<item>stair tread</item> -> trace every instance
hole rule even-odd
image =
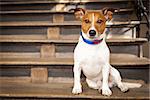
[[[0,35],[0,42],[15,42],[22,43],[20,42],[27,43],[77,43],[78,41],[79,35],[61,35],[59,39],[47,39],[46,35]],[[145,38],[110,38],[105,40],[107,41],[105,42],[110,43],[140,43],[138,44],[142,43],[147,42],[147,39]]]
[[[13,79],[12,77],[11,81],[5,80],[1,81],[0,89],[1,89],[0,93],[0,97],[23,97],[30,98],[28,97],[45,98],[60,98],[58,99],[66,98],[87,99],[111,99],[109,100],[116,99],[149,99],[149,84],[142,84],[144,85],[140,88],[130,89],[130,91],[125,93],[122,93],[118,88],[114,87],[111,89],[113,92],[112,96],[108,97],[102,96],[100,92],[99,94],[98,91],[93,89],[90,89],[85,82],[86,81],[82,81],[83,89],[83,93],[79,95],[73,95],[71,92],[73,85],[73,83],[68,82],[62,83],[64,82],[52,82],[39,84],[35,83],[25,82],[20,82],[12,80]],[[132,82],[130,81],[125,81],[128,82]]]
[[[32,14],[37,13],[41,13],[39,14],[46,13],[72,13],[74,12],[64,11],[58,11],[44,10],[19,10],[17,11],[0,11],[0,14],[24,14],[28,13],[26,14],[31,13]],[[130,8],[126,9],[125,8],[123,9],[115,10],[116,13],[121,12],[133,11],[133,9],[128,9]]]
[[[24,53],[20,52],[0,52],[0,57],[3,58],[23,58],[21,57],[28,58],[32,58],[30,57],[35,58],[40,58],[40,53],[38,52],[22,52]]]
[[[65,4],[70,3],[74,4],[73,3],[77,4],[75,3],[93,3],[96,2],[94,3],[105,2],[114,2],[127,1],[132,1],[130,0],[106,0],[108,1],[104,0],[91,0],[93,1],[85,0],[74,0],[76,1],[72,0],[74,1],[65,0],[61,0],[47,1],[39,0],[37,1],[21,1],[17,2],[19,1],[15,2],[1,2],[0,4],[3,5],[12,4],[10,5],[15,4],[42,4],[55,3],[64,3]]]
[[[73,53],[56,53],[56,57],[48,58],[13,58],[1,57],[0,60],[0,64],[3,65],[73,65]],[[111,53],[110,61],[111,65],[120,66],[133,66],[148,65],[150,64],[150,60],[144,57],[140,58],[135,55],[129,54],[117,54],[113,53],[112,55]]]
[[[17,21],[13,21],[11,22],[0,22],[0,26],[2,27],[3,26],[79,26],[82,24],[80,22],[76,21],[66,21],[62,23],[58,22],[52,23],[48,21],[23,21],[15,22]],[[138,25],[142,23],[146,23],[145,22],[135,21],[126,21],[124,22],[117,21],[113,22],[109,22],[105,24],[108,25],[106,27],[114,26],[123,25]]]

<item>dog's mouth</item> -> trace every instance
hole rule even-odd
[[[103,34],[101,33],[97,33],[97,32],[94,34],[87,33],[89,34],[87,34],[87,38],[90,40],[98,40],[100,37],[101,39]]]
[[[94,36],[89,36],[89,39],[93,40],[97,37]]]
[[[100,36],[100,35],[97,34],[93,36],[90,35],[86,36],[90,39],[88,40],[98,40]]]
[[[90,36],[87,34],[82,33],[84,34],[81,33],[83,32],[80,33],[83,40],[85,42],[88,44],[100,44],[98,43],[102,42],[103,38],[101,36],[95,37],[97,36]]]

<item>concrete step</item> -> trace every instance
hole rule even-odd
[[[0,22],[0,27],[9,27],[7,26],[14,27],[34,27],[32,26],[36,27],[40,27],[44,26],[42,27],[57,26],[80,26],[81,24],[80,22],[76,21],[66,21],[62,23],[63,22],[56,22],[52,23],[48,21],[21,21],[17,22],[15,21],[13,22]],[[115,21],[117,22],[110,22],[106,23],[107,26],[105,27],[117,26],[115,27],[120,26],[124,27],[127,26],[132,27],[136,25],[143,24],[146,22],[135,21],[131,21],[119,22]]]
[[[69,7],[68,9],[64,11],[48,10],[50,9],[46,10],[44,9],[38,10],[34,9],[36,10],[28,9],[30,10],[15,10],[15,9],[11,11],[7,10],[9,11],[0,11],[0,15],[1,17],[0,21],[4,22],[7,21],[50,21],[57,17],[62,16],[60,17],[64,19],[64,21],[74,21],[76,20],[74,16],[73,11],[69,11]],[[133,9],[127,8],[120,8],[122,9],[117,9],[113,15],[113,20],[118,21],[128,21],[129,19],[132,20],[136,20],[135,18],[131,19],[131,16],[133,12]],[[99,13],[99,10],[95,10],[93,11],[98,11]]]
[[[93,3],[108,2],[122,2],[133,1],[135,0],[106,0],[108,1],[104,0],[100,0],[102,1],[96,0],[91,0],[93,1],[85,0],[77,0],[73,1],[65,0],[57,0],[53,1],[45,0],[38,0],[24,1],[14,1],[8,0],[4,2],[5,1],[1,0],[1,5],[8,5],[12,4],[10,5],[17,4],[44,4],[47,3],[45,4],[50,3],[58,4],[56,3],[66,4],[70,4],[68,3],[75,4],[81,4],[79,3],[83,4],[88,3]]]
[[[0,64],[2,65],[38,65],[36,66],[41,65],[53,65],[51,66],[55,65],[60,66],[66,65],[71,66],[73,65],[73,53],[56,53],[56,57],[52,57],[48,58],[47,57],[43,58],[35,58],[31,56],[30,58],[16,58],[4,57],[6,56],[1,57]],[[111,54],[110,61],[111,65],[116,66],[121,66],[125,67],[126,65],[126,67],[133,66],[142,66],[146,65],[144,66],[150,65],[150,60],[146,58],[142,57],[143,58],[140,58],[134,55],[128,54]],[[32,66],[28,66],[30,67]]]
[[[47,39],[46,35],[0,35],[0,42],[3,43],[7,42],[8,43],[40,43],[47,44],[51,43],[58,44],[65,44],[63,45],[72,44],[76,44],[78,41],[79,35],[62,35],[57,39]],[[107,39],[106,41],[108,44],[109,45],[139,45],[144,43],[148,41],[147,40],[146,38],[109,38],[111,39]]]
[[[57,14],[62,13],[60,14],[65,14],[70,13],[68,14],[73,14],[73,12],[67,11],[58,11],[44,10],[22,10],[16,11],[18,10],[14,11],[0,11],[1,16],[2,15],[7,14],[39,14],[37,13],[41,14],[45,13],[52,14]],[[115,13],[124,12],[129,12],[133,11],[133,9],[129,9],[128,7],[128,9],[124,8],[125,9],[122,8],[120,9],[118,9],[114,11]],[[95,9],[95,11],[96,11],[96,10]],[[97,9],[97,11],[98,11],[98,10]]]
[[[83,93],[79,95],[74,95],[71,93],[73,85],[72,80],[73,79],[57,78],[49,78],[49,82],[47,83],[32,83],[30,82],[30,78],[0,78],[1,83],[0,87],[1,89],[0,93],[0,97],[3,99],[20,99],[18,98],[27,99],[49,99],[55,99],[55,100],[59,99],[67,100],[74,99],[78,99],[82,100],[82,99],[86,100],[93,99],[110,99],[108,100],[116,99],[123,100],[121,99],[135,100],[133,99],[139,100],[143,99],[146,100],[150,99],[149,96],[149,84],[146,84],[141,81],[137,80],[124,80],[124,82],[137,83],[141,83],[143,86],[140,88],[130,89],[129,92],[123,93],[118,89],[119,88],[114,87],[111,89],[113,93],[112,96],[109,97],[103,96],[96,90],[90,89],[87,85],[84,80],[82,81],[83,89]],[[24,81],[27,80],[29,81]]]

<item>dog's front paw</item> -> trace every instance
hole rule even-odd
[[[102,95],[107,96],[111,96],[112,95],[112,91],[108,88],[103,88],[102,91]]]
[[[82,93],[82,88],[80,87],[74,87],[72,90],[73,95],[74,94],[78,94]]]

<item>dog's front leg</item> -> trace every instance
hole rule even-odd
[[[108,82],[109,75],[110,67],[110,66],[109,63],[105,64],[105,66],[103,66],[102,71],[103,80],[102,83],[102,94],[108,96],[110,96],[112,93],[109,87]]]
[[[80,64],[75,64],[74,67],[73,72],[74,70],[74,86],[72,92],[73,94],[77,94],[82,93],[82,88],[80,80],[81,70],[80,66],[78,65]]]

